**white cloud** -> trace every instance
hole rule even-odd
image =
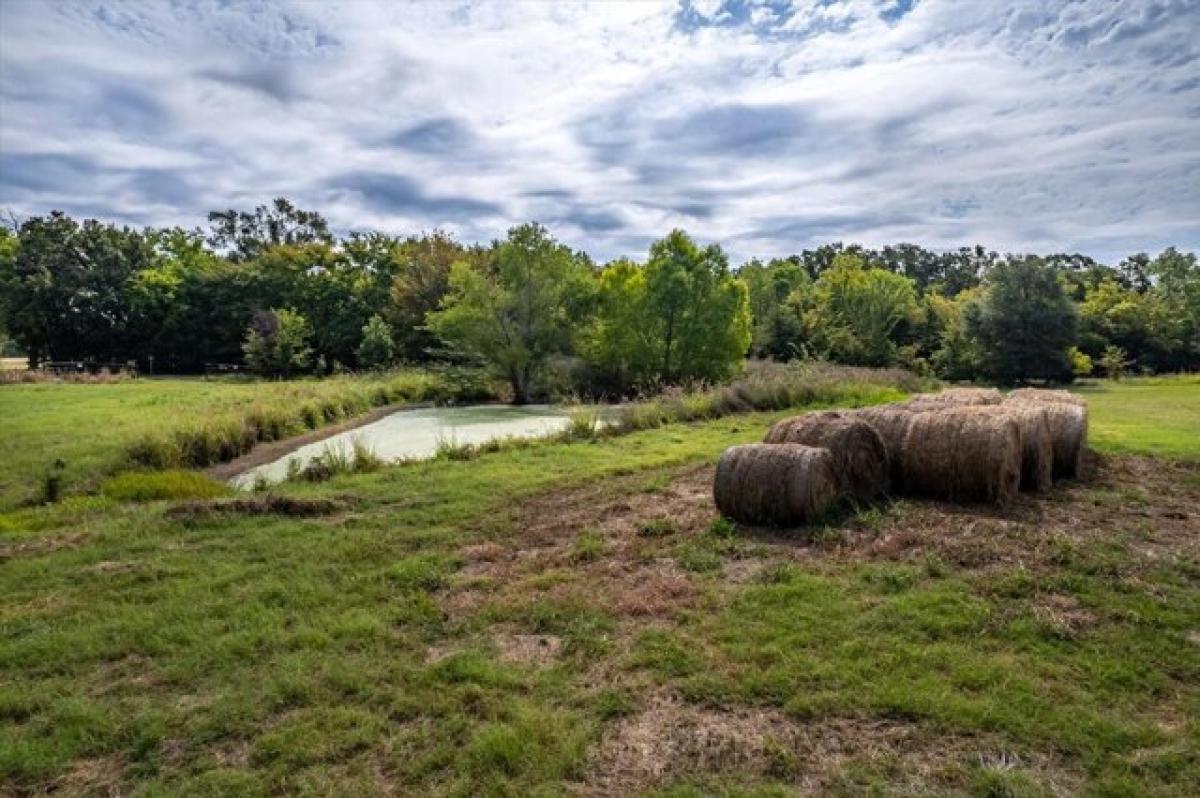
[[[584,3],[224,3],[195,0],[188,3],[5,3],[0,9],[0,205],[24,215],[62,209],[140,223],[198,224],[210,208],[253,205],[280,194],[322,211],[341,229],[379,228],[401,233],[441,224],[469,239],[489,239],[515,223],[538,217],[567,241],[603,257],[642,253],[646,241],[677,225],[727,245],[736,257],[788,253],[826,240],[857,239],[873,246],[902,239],[943,247],[978,242],[1003,250],[1077,249],[1109,259],[1133,249],[1200,245],[1200,18],[1196,2],[976,3],[892,0],[842,2]]]

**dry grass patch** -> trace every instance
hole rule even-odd
[[[230,515],[278,515],[298,517],[311,517],[326,516],[346,511],[350,507],[345,501],[327,498],[311,498],[274,494],[264,494],[257,496],[225,500],[188,501],[168,508],[165,514],[170,519],[184,521],[196,521]]]
[[[783,784],[804,794],[865,790],[868,785],[856,783],[856,773],[887,773],[889,793],[914,794],[962,789],[977,777],[977,771],[1019,769],[1032,774],[1053,793],[1068,794],[1077,782],[1048,757],[1014,753],[993,740],[945,736],[916,724],[896,720],[833,716],[809,723],[774,710],[757,708],[713,708],[690,705],[667,694],[645,700],[642,711],[616,721],[590,750],[580,793],[591,796],[620,796],[636,794],[677,783],[750,785],[756,782]]]

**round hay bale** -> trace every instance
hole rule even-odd
[[[905,489],[916,494],[957,501],[983,501],[1003,504],[1017,493],[1021,477],[1022,445],[1018,423],[1011,417],[975,412],[977,408],[963,407],[928,413],[919,413],[911,420],[901,451]]]
[[[1004,402],[1031,402],[1067,404],[1086,408],[1087,402],[1083,397],[1065,390],[1055,390],[1028,388],[1012,390],[1005,398]]]
[[[846,412],[846,415],[865,421],[878,433],[883,443],[888,465],[890,488],[896,492],[901,491],[903,486],[903,474],[900,453],[912,418],[920,411],[898,404],[890,404],[861,408]]]
[[[880,435],[872,425],[865,420],[840,411],[818,411],[780,421],[769,430],[764,442],[770,444],[801,444],[828,449],[833,458],[840,488],[859,499],[868,500],[887,492],[890,484],[887,449]]]
[[[1004,397],[998,390],[991,388],[950,388],[935,394],[921,394],[914,397],[905,404],[913,410],[936,410],[954,407],[989,405],[999,405]]]
[[[1010,399],[1006,401],[1006,406],[1015,407],[1025,406],[1036,407],[1045,412],[1051,436],[1053,452],[1053,479],[1074,478],[1081,475],[1083,458],[1086,447],[1088,424],[1088,411],[1086,405],[1039,399]]]
[[[972,408],[975,412],[990,415],[1011,417],[1016,421],[1021,435],[1022,453],[1020,489],[1043,492],[1051,488],[1053,481],[1053,438],[1050,428],[1048,415],[1044,407],[1034,404],[1017,404],[1011,403],[998,406],[983,406]]]
[[[827,509],[838,496],[837,480],[833,458],[828,450],[796,444],[748,444],[728,448],[719,459],[714,479],[713,492],[715,503],[722,514],[739,522],[783,526],[795,526],[810,520]]]

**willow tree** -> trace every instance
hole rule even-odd
[[[427,315],[428,327],[450,346],[477,357],[489,364],[511,384],[515,404],[527,403],[532,397],[536,383],[550,358],[569,350],[576,321],[574,312],[590,287],[588,267],[574,252],[554,239],[543,226],[533,223],[511,228],[506,239],[495,246],[494,257],[485,269],[460,260],[451,267],[448,291],[438,310]]]

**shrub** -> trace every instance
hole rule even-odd
[[[62,459],[56,459],[43,479],[39,499],[42,504],[56,503],[61,497],[64,475],[66,464]]]
[[[306,466],[298,470],[298,476],[308,481],[315,482],[326,481],[340,474],[361,473],[373,472],[385,465],[385,461],[378,457],[371,448],[360,439],[354,438],[348,448],[337,445],[327,445],[321,453]],[[291,463],[298,461],[290,461],[289,466],[289,477],[296,475]]]
[[[102,495],[117,501],[140,502],[156,500],[199,499],[217,498],[230,492],[226,486],[201,474],[192,471],[174,470],[143,472],[126,472],[106,481],[101,488]]]

